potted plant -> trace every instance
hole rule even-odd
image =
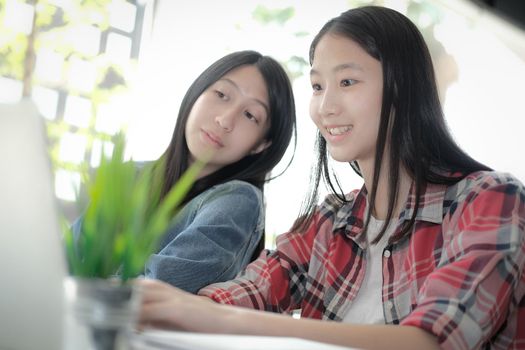
[[[65,241],[66,253],[72,277],[68,281],[73,291],[73,298],[70,303],[74,319],[89,328],[93,344],[96,349],[105,350],[115,349],[120,334],[126,329],[130,329],[136,319],[139,302],[139,292],[130,280],[140,275],[148,258],[155,251],[158,241],[167,228],[184,197],[191,187],[203,164],[199,162],[194,163],[165,197],[159,202],[162,170],[155,172],[151,165],[139,170],[133,162],[124,160],[124,137],[119,135],[111,158],[103,156],[100,165],[86,185],[89,202],[82,220],[80,231],[75,234],[70,226],[65,229]]]

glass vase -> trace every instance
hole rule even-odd
[[[97,279],[70,277],[65,281],[65,289],[68,307],[69,335],[66,339],[70,346],[95,350],[126,350],[130,348],[128,343],[129,335],[133,330],[137,320],[140,304],[140,292],[137,286],[131,283],[123,283],[119,280],[113,279]]]

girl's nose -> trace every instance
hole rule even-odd
[[[220,128],[227,132],[231,132],[233,130],[234,124],[234,118],[233,113],[226,112],[219,115],[215,118],[216,123],[218,124]]]
[[[340,111],[340,104],[338,103],[337,96],[332,92],[327,89],[324,93],[319,104],[318,111],[321,116],[328,116],[337,115]]]

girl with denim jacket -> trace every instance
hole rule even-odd
[[[319,129],[317,169],[304,213],[288,232],[277,237],[276,251],[265,251],[234,280],[208,286],[199,291],[199,296],[190,295],[165,284],[145,281],[141,320],[143,324],[210,333],[227,333],[299,337],[363,349],[524,349],[525,342],[525,186],[511,175],[495,172],[471,158],[457,146],[447,129],[439,101],[430,55],[420,32],[409,19],[392,9],[370,6],[350,10],[329,21],[314,39],[310,51],[312,94],[310,108],[311,118]],[[327,162],[327,153],[337,161],[349,163],[364,180],[362,189],[343,195],[330,180]],[[333,191],[320,206],[315,199],[321,173]],[[289,313],[301,309],[301,320],[279,313]]]
[[[142,166],[152,167],[160,190],[160,197],[151,201],[153,206],[159,203],[194,161],[201,161],[206,164],[184,200],[183,207],[174,218],[171,226],[161,240],[158,251],[150,257],[145,267],[145,277],[164,281],[192,293],[211,283],[233,279],[264,247],[264,212],[263,189],[265,182],[270,181],[270,173],[282,158],[296,130],[295,107],[293,93],[288,76],[280,64],[272,58],[253,51],[238,51],[220,58],[201,73],[188,89],[181,103],[171,142],[161,157],[156,161]],[[79,235],[81,219],[74,224],[74,231]]]
[[[153,165],[162,178],[160,200],[166,195],[188,167],[196,160],[205,161],[206,165],[185,199],[185,206],[173,220],[173,224],[161,241],[158,252],[151,257],[146,265],[145,277],[159,279],[190,292],[195,292],[204,286],[214,282],[229,280],[236,276],[264,248],[264,213],[263,188],[271,171],[282,158],[295,132],[295,108],[293,94],[288,76],[279,63],[272,58],[253,51],[240,51],[226,55],[209,66],[191,85],[182,101],[171,142],[161,158]]]

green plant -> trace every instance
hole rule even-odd
[[[91,180],[86,181],[89,203],[82,222],[80,236],[75,240],[72,228],[66,228],[65,233],[66,252],[71,272],[74,276],[89,278],[108,278],[115,275],[117,271],[119,277],[123,282],[140,274],[147,260],[157,247],[158,240],[167,228],[179,205],[191,187],[196,177],[204,164],[196,161],[186,172],[161,202],[157,202],[160,196],[160,172],[155,172],[153,167],[149,166],[139,172],[134,163],[124,161],[124,137],[118,136],[111,158],[104,157]]]

